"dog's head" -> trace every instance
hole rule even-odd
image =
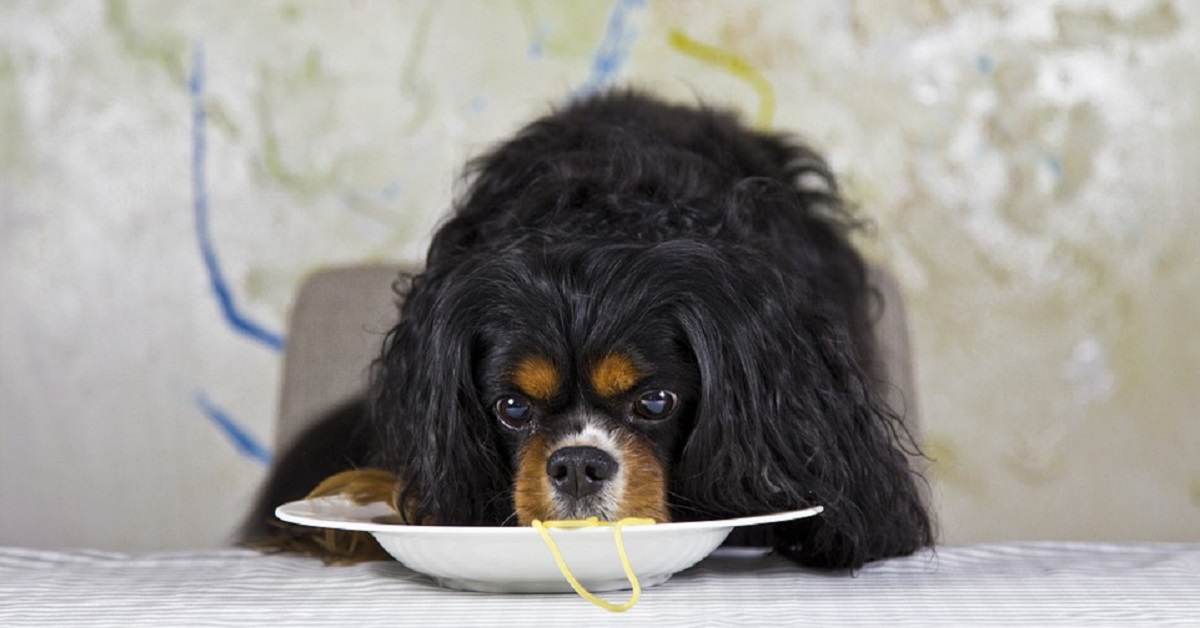
[[[418,276],[376,371],[374,413],[384,459],[401,479],[399,503],[411,504],[410,518],[452,525],[494,525],[543,519],[650,517],[661,521],[765,513],[822,503],[828,514],[803,551],[829,551],[824,545],[853,542],[838,551],[856,552],[888,536],[887,527],[873,513],[922,518],[903,457],[896,451],[855,358],[849,326],[836,306],[770,266],[753,248],[692,241],[629,245],[576,243],[512,249],[462,260]]]
[[[388,439],[407,491],[436,521],[459,524],[498,523],[556,519],[648,517],[661,521],[674,519],[669,491],[672,475],[694,430],[703,391],[700,368],[686,311],[694,308],[696,276],[680,256],[693,257],[699,245],[592,245],[575,244],[487,254],[418,278],[381,366],[377,417],[384,429],[396,430]]]
[[[494,290],[481,318],[486,321],[473,343],[478,353],[472,357],[478,401],[491,424],[506,471],[511,474],[513,510],[519,523],[528,525],[532,520],[643,517],[664,521],[671,520],[670,478],[694,429],[702,392],[700,367],[690,339],[677,274],[663,265],[670,252],[629,246],[571,247],[539,252],[535,257],[518,254],[503,257],[485,273],[484,283]]]

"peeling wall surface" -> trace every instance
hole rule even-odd
[[[0,544],[137,550],[223,546],[252,499],[270,458],[289,299],[304,276],[325,264],[418,260],[455,192],[460,164],[555,104],[613,85],[638,85],[675,100],[722,103],[758,123],[798,133],[827,154],[861,213],[876,225],[860,242],[869,255],[895,271],[909,301],[925,447],[934,461],[929,473],[944,543],[1016,539],[1200,540],[1200,22],[1200,2],[1157,0],[703,2],[698,0],[514,1],[153,2],[13,0],[0,4]]]

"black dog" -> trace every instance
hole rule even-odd
[[[386,338],[363,409],[348,409],[317,428],[282,460],[252,522],[261,523],[279,502],[300,497],[322,477],[355,466],[376,466],[396,474],[391,501],[406,521],[453,525],[527,525],[534,519],[651,517],[660,521],[724,518],[824,505],[822,516],[776,526],[771,535],[776,551],[806,565],[855,568],[870,560],[911,553],[931,543],[931,524],[905,454],[912,442],[898,417],[883,404],[877,372],[864,263],[846,239],[856,224],[842,207],[833,174],[818,154],[781,136],[750,131],[726,113],[664,103],[623,91],[581,101],[535,122],[470,166],[471,184],[453,217],[434,236],[424,272],[412,278],[398,323]]]

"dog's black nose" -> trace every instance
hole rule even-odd
[[[616,474],[619,466],[613,457],[599,448],[588,446],[572,446],[559,449],[550,456],[547,463],[547,473],[553,486],[559,491],[575,499],[586,497],[599,491],[608,480]]]

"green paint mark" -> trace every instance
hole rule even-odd
[[[1105,121],[1095,106],[1089,102],[1071,107],[1067,114],[1067,134],[1061,149],[1061,157],[1057,159],[1058,169],[1057,186],[1054,197],[1060,201],[1073,199],[1092,177],[1095,155],[1099,153],[1108,135]]]
[[[529,49],[531,58],[555,57],[573,59],[580,59],[594,55],[596,42],[601,40],[614,8],[607,2],[532,2],[528,0],[519,0],[516,8],[525,26],[530,42]]]
[[[207,121],[210,127],[219,131],[225,136],[235,142],[239,141],[242,135],[241,129],[230,114],[227,108],[218,101],[211,101],[205,103]]]
[[[310,82],[318,82],[324,75],[321,53],[317,48],[311,48],[306,55],[304,67],[304,79]]]
[[[931,461],[933,470],[940,475],[951,474],[958,466],[958,459],[953,446],[948,439],[938,436],[930,435],[926,440],[923,446],[925,453]]]
[[[947,437],[937,434],[930,433],[923,440],[922,447],[925,454],[931,461],[929,473],[940,481],[959,490],[976,497],[982,497],[987,491],[986,485],[979,478],[972,474],[967,465],[963,464],[962,460],[958,453],[958,447]]]
[[[292,94],[304,84],[308,82],[308,62],[297,76],[279,78],[266,66],[260,67],[260,83],[263,87],[258,91],[256,107],[261,136],[262,164],[264,175],[295,193],[308,196],[336,187],[336,164],[324,172],[312,171],[304,171],[290,166],[286,163],[281,145],[281,141],[274,127],[275,114],[272,103],[272,96],[278,91],[272,88],[282,83],[287,93]]]
[[[1200,476],[1196,476],[1191,482],[1189,492],[1191,504],[1200,509]]]
[[[295,3],[287,3],[280,8],[281,14],[284,20],[290,23],[294,23],[298,21],[300,16],[300,9]]]
[[[1160,40],[1174,35],[1184,24],[1172,0],[1161,0],[1132,15],[1119,15],[1110,9],[1089,7],[1080,9],[1070,8],[1061,8],[1055,11],[1055,18],[1062,41],[1073,45],[1110,42],[1115,37],[1143,40]]]
[[[539,58],[544,55],[545,50],[544,41],[544,31],[529,0],[517,0],[516,5],[517,12],[520,17],[530,43],[528,49],[530,58]]]
[[[133,24],[132,12],[128,0],[109,0],[106,5],[105,20],[107,27],[113,32],[124,49],[136,59],[147,61],[163,69],[181,85],[187,81],[187,40],[181,35],[164,34],[160,32],[147,32]]]
[[[416,105],[415,114],[406,126],[403,132],[408,135],[414,133],[425,124],[435,107],[431,90],[427,84],[418,80],[419,68],[427,46],[432,18],[432,9],[437,3],[430,2],[425,5],[418,17],[411,43],[405,54],[400,76],[400,83],[403,93],[409,95]]]

